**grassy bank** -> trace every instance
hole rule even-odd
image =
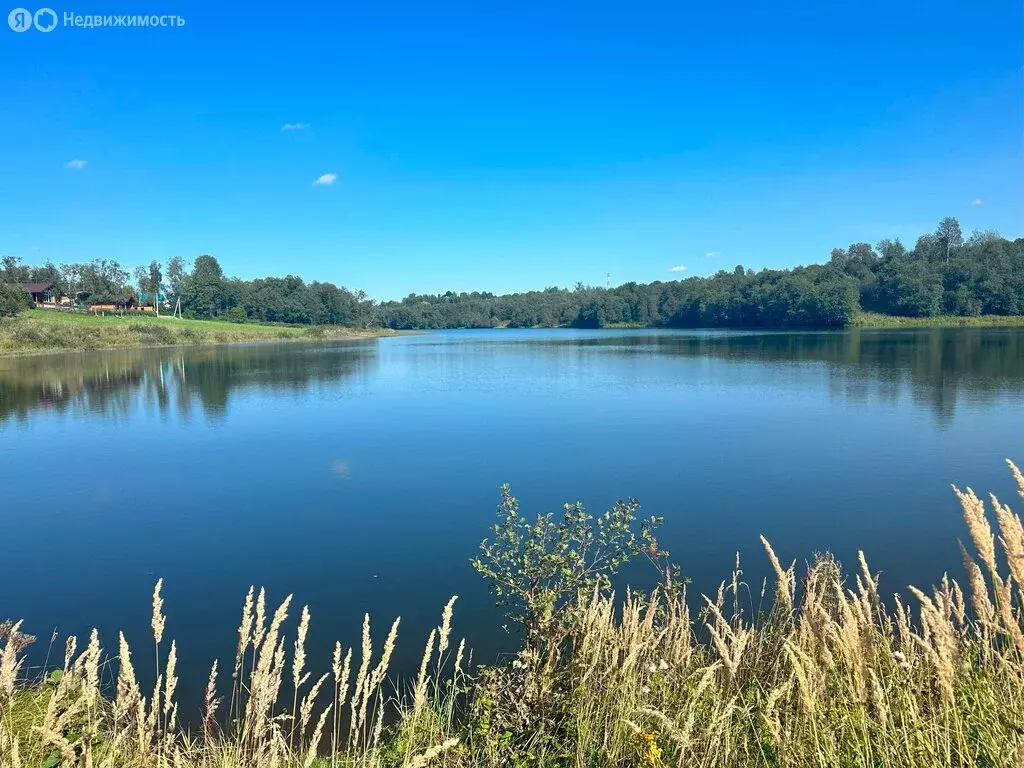
[[[923,317],[907,317],[861,312],[856,315],[852,323],[852,327],[871,328],[935,328],[958,327],[1024,327],[1024,315],[943,316]]]
[[[24,636],[9,626],[0,663],[0,764],[7,766],[135,766],[139,768],[269,768],[275,766],[450,766],[607,766],[641,768],[682,765],[715,768],[846,766],[1011,768],[1024,760],[1024,534],[1020,518],[993,497],[991,511],[970,489],[957,493],[975,554],[964,552],[969,584],[951,581],[889,601],[864,555],[851,575],[828,555],[813,560],[799,582],[795,566],[784,567],[764,540],[776,582],[761,592],[735,572],[712,597],[689,603],[679,581],[667,576],[661,588],[616,599],[602,578],[580,583],[571,598],[562,603],[563,578],[581,562],[601,568],[592,546],[563,550],[565,531],[594,531],[591,543],[624,541],[608,520],[634,525],[629,503],[593,520],[571,505],[561,526],[547,516],[527,524],[513,498],[504,494],[493,543],[482,545],[482,559],[507,597],[523,585],[542,601],[521,604],[526,639],[520,653],[507,665],[468,671],[464,642],[456,642],[454,597],[427,638],[418,676],[397,687],[387,676],[399,624],[396,620],[381,648],[374,648],[367,616],[360,649],[336,647],[323,676],[310,669],[304,648],[311,617],[287,598],[275,609],[261,589],[245,597],[232,669],[213,667],[202,704],[203,724],[187,734],[178,723],[176,644],[164,635],[164,610],[159,581],[153,596],[153,641],[136,649],[158,657],[162,671],[152,692],[135,677],[130,649],[122,634],[114,651],[117,679],[108,692],[101,683],[107,655],[96,632],[79,645],[69,640],[62,669],[35,686],[17,682]],[[300,616],[293,637],[288,629],[292,612]],[[1024,477],[1011,465],[1023,498]],[[508,547],[509,559],[496,555],[493,547]]]
[[[305,340],[392,335],[390,331],[353,329],[327,326],[282,326],[234,323],[210,320],[190,320],[141,314],[119,317],[115,315],[101,316],[33,309],[13,318],[0,318],[0,354],[27,353],[67,350],[82,350],[134,346],[182,345],[283,340]]]

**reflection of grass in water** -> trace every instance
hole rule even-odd
[[[136,768],[321,768],[579,766],[770,768],[814,766],[1011,768],[1024,757],[1024,559],[1024,529],[1019,516],[992,498],[998,540],[983,502],[970,490],[956,491],[976,554],[965,553],[966,585],[944,577],[940,586],[889,602],[862,552],[854,574],[846,575],[830,555],[814,559],[799,585],[795,565],[787,568],[763,541],[775,575],[774,594],[762,594],[764,611],[755,611],[739,570],[693,615],[680,583],[669,580],[650,594],[628,593],[623,600],[599,586],[574,592],[565,604],[539,615],[522,649],[510,663],[467,674],[465,645],[452,641],[453,597],[429,633],[418,675],[398,687],[387,677],[400,626],[396,619],[382,645],[365,617],[361,648],[336,647],[332,659],[313,664],[329,671],[321,677],[307,671],[305,641],[311,615],[286,598],[275,612],[264,591],[248,590],[234,655],[211,669],[200,728],[187,732],[179,723],[176,693],[177,647],[165,634],[160,582],[154,592],[152,621],[158,670],[154,691],[136,676],[125,636],[105,654],[95,630],[78,648],[69,643],[61,671],[34,685],[18,682],[20,637],[9,625],[0,659],[0,766],[132,766]],[[559,550],[549,538],[496,538],[522,567],[495,584],[546,586],[556,580],[530,581]],[[108,652],[119,660],[116,686],[100,690]],[[288,614],[301,615],[292,641]],[[1023,498],[1024,477],[1011,465]]]
[[[388,331],[364,330],[319,326],[284,326],[232,323],[223,321],[182,319],[141,314],[122,317],[36,310],[23,313],[20,317],[0,319],[0,353],[38,352],[51,350],[96,349],[115,347],[242,342],[249,341],[319,339],[389,335]]]

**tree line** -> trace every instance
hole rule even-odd
[[[352,327],[369,327],[377,324],[375,305],[362,291],[353,292],[326,282],[306,283],[297,276],[271,277],[253,280],[226,277],[216,258],[202,254],[195,259],[190,272],[180,257],[173,257],[164,265],[154,261],[131,272],[116,260],[99,259],[86,263],[65,264],[58,268],[50,262],[38,267],[21,264],[20,259],[10,256],[0,257],[0,284],[51,283],[55,297],[66,297],[89,304],[125,303],[129,300],[154,305],[176,306],[180,298],[182,316],[200,319],[220,319],[239,322],[333,325]]]
[[[130,295],[146,295],[153,303],[164,290],[170,303],[180,300],[184,316],[236,321],[418,329],[567,326],[593,328],[626,325],[657,327],[840,327],[850,324],[859,310],[919,318],[940,315],[1018,315],[1024,313],[1024,237],[1010,241],[991,231],[977,231],[965,240],[957,219],[948,216],[909,249],[898,239],[834,249],[827,263],[782,270],[752,270],[739,266],[710,276],[644,284],[630,282],[611,289],[584,285],[503,295],[484,292],[410,295],[400,301],[374,302],[364,293],[325,282],[306,283],[295,275],[248,280],[226,277],[214,256],[197,256],[190,271],[179,257],[135,269],[133,285],[129,271],[117,262],[103,259],[83,264],[27,266],[12,256],[0,258],[0,283],[52,282],[57,295],[88,294],[90,301],[110,301]]]
[[[864,242],[833,250],[828,263],[785,270],[752,270],[739,266],[707,277],[643,284],[632,282],[610,289],[577,284],[573,290],[556,288],[501,296],[485,293],[411,295],[400,301],[380,305],[381,323],[393,329],[570,326],[589,328],[629,325],[660,327],[840,327],[850,324],[859,310],[919,318],[939,315],[1024,314],[1024,239],[1010,241],[991,231],[977,231],[965,240],[956,218],[943,218],[934,232],[919,237],[911,250],[898,240],[884,240],[874,247]]]

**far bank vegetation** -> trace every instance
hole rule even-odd
[[[572,288],[552,288],[502,296],[483,292],[410,295],[399,301],[374,302],[363,292],[325,282],[308,283],[294,275],[247,280],[226,276],[214,256],[197,256],[190,271],[179,257],[136,269],[134,284],[128,271],[115,261],[99,260],[82,264],[27,266],[12,256],[0,259],[0,283],[51,283],[57,296],[87,294],[90,301],[120,302],[146,297],[157,311],[164,290],[167,306],[180,306],[185,317],[247,323],[274,323],[396,329],[579,327],[652,327],[683,328],[702,327],[821,328],[891,324],[883,318],[901,317],[952,325],[946,318],[1013,317],[1024,315],[1024,238],[1009,240],[992,231],[976,231],[965,238],[957,219],[947,216],[909,248],[898,239],[884,239],[875,246],[862,242],[834,249],[825,263],[780,270],[754,270],[740,265],[716,271],[712,276],[601,287],[579,283]],[[706,271],[718,259],[711,253],[692,269]],[[0,314],[6,313],[0,294]]]

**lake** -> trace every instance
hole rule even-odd
[[[265,585],[274,603],[289,593],[312,610],[310,666],[326,672],[333,641],[357,645],[362,614],[370,611],[377,637],[401,614],[397,669],[412,670],[445,601],[456,593],[455,642],[464,634],[480,662],[512,647],[484,584],[467,563],[492,523],[501,483],[509,482],[528,516],[580,498],[595,513],[630,495],[667,521],[661,538],[697,591],[710,591],[729,575],[738,551],[755,601],[768,566],[757,536],[765,533],[785,562],[828,550],[850,565],[863,548],[886,593],[932,583],[959,569],[958,537],[967,538],[950,482],[1015,500],[1004,458],[1024,462],[1024,329],[948,329],[797,333],[698,331],[464,331],[320,345],[293,344],[129,350],[0,359],[0,617],[25,618],[25,629],[39,636],[32,661],[41,664],[53,630],[61,636],[49,660],[62,656],[63,636],[98,626],[106,649],[116,649],[116,630],[124,628],[146,680],[152,583],[164,577],[168,638],[177,638],[183,668],[182,701],[198,704],[209,663],[216,655],[230,669],[241,602],[250,584]],[[654,575],[635,569],[629,578],[649,581]]]

